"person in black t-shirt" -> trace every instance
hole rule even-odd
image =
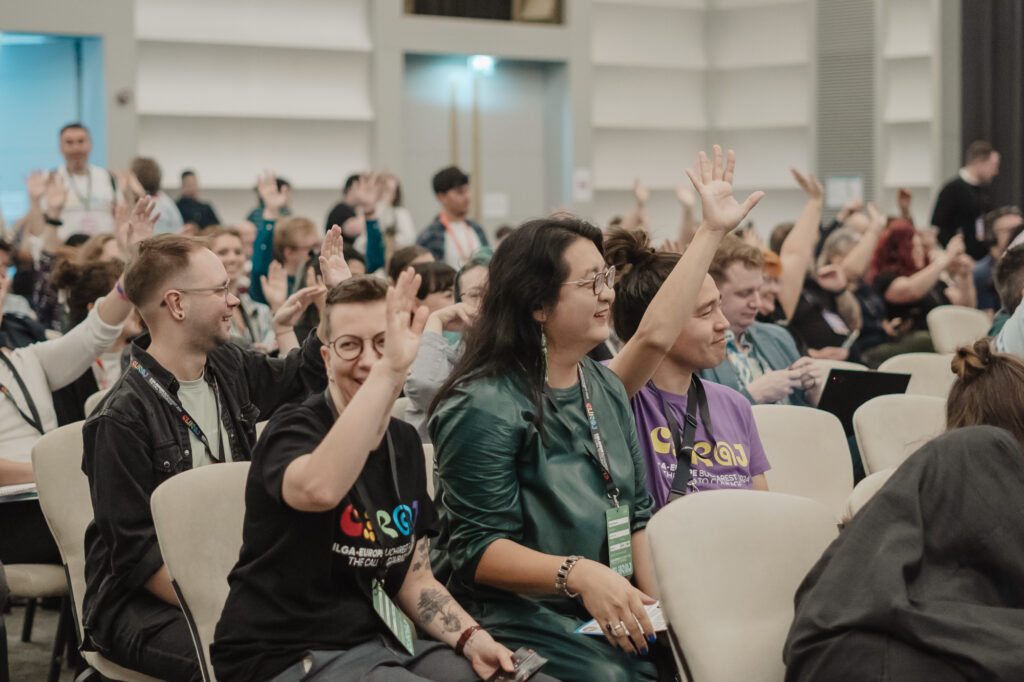
[[[900,318],[907,330],[927,330],[926,314],[937,306],[949,304],[976,307],[976,296],[972,275],[973,261],[964,254],[964,239],[958,235],[951,239],[946,250],[927,255],[921,236],[909,222],[899,219],[892,222],[877,244],[869,272],[872,287],[885,300],[888,318]],[[945,272],[952,283],[941,278]]]
[[[955,234],[963,236],[967,254],[976,260],[984,258],[987,251],[981,217],[992,208],[986,189],[999,172],[1000,155],[987,141],[974,141],[965,152],[965,166],[960,169],[958,176],[946,184],[937,197],[930,224],[939,227],[938,240],[944,248]]]
[[[513,669],[512,654],[475,623],[431,573],[428,538],[435,533],[436,513],[427,491],[424,455],[417,433],[411,426],[389,416],[416,352],[428,312],[422,306],[412,314],[420,278],[407,269],[391,291],[380,278],[358,275],[329,291],[326,306],[327,345],[322,351],[329,383],[327,391],[274,414],[256,447],[246,489],[246,510],[240,558],[229,577],[230,590],[211,648],[213,666],[220,682],[236,680],[470,680]],[[439,641],[416,640],[402,614],[408,615],[422,632]]]

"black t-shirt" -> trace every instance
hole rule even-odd
[[[963,235],[967,253],[976,260],[983,258],[989,250],[984,241],[977,238],[977,220],[992,208],[987,189],[968,183],[962,177],[957,177],[948,183],[940,192],[934,208],[931,223],[939,228],[938,240],[944,247],[955,234],[959,233]]]
[[[809,348],[817,349],[841,346],[851,332],[838,314],[836,302],[837,294],[822,288],[814,278],[806,278],[794,315],[787,327],[803,354]]]
[[[904,304],[894,304],[885,299],[885,293],[894,281],[902,275],[894,271],[884,271],[877,274],[872,283],[874,290],[885,300],[887,317],[890,319],[900,317],[905,323],[908,319],[913,321],[913,330],[927,330],[926,316],[930,310],[941,305],[948,305],[949,301],[944,292],[947,286],[941,279],[923,296],[915,301]]]
[[[201,229],[218,224],[219,220],[211,205],[188,197],[182,197],[177,200],[176,204],[185,223],[194,223]]]
[[[392,597],[399,591],[412,558],[417,538],[436,534],[437,515],[427,492],[424,454],[415,428],[393,418],[387,428],[394,446],[400,496],[396,497],[386,441],[370,454],[359,478],[364,487],[355,486],[336,508],[327,512],[301,512],[286,506],[282,496],[283,473],[293,460],[316,449],[335,421],[323,393],[301,404],[283,407],[274,414],[255,449],[246,488],[246,510],[240,558],[228,578],[230,591],[216,631],[211,653],[216,676],[220,681],[268,679],[298,661],[306,650],[345,650],[390,630],[373,610],[370,593],[381,557],[388,563],[384,590]],[[369,499],[362,499],[361,488]]]

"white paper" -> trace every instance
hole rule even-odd
[[[506,193],[496,193],[484,193],[482,204],[484,218],[489,218],[500,219],[507,218],[510,214],[510,196]]]
[[[855,199],[863,199],[864,193],[862,176],[828,176],[825,182],[825,203],[828,208],[841,208],[849,201]]]
[[[659,601],[646,607],[647,613],[655,632],[666,631],[667,627]],[[597,636],[605,635],[600,626],[594,618],[575,630],[576,633],[581,634]]]
[[[574,168],[573,175],[573,202],[589,202],[593,200],[593,182],[591,169],[586,167]]]
[[[0,497],[4,496],[15,495],[31,492],[36,492],[37,488],[36,483],[31,483],[17,484],[5,486],[0,486]]]

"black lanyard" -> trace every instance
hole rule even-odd
[[[253,344],[259,343],[262,339],[257,339],[244,303],[240,303],[238,309],[242,317],[246,329]]]
[[[41,434],[45,433],[41,418],[33,399],[26,385],[11,360],[7,357],[6,353],[0,352],[0,357],[7,366],[13,375],[20,389],[31,414],[31,416],[25,413],[19,405],[8,387],[0,383],[0,392],[8,399],[18,412],[23,419],[33,427]]]
[[[385,442],[394,492],[397,502],[402,503],[402,497],[399,484],[397,458],[390,430],[385,432]],[[380,562],[376,571],[376,579],[383,588],[387,569],[387,557],[385,553],[386,547],[379,539],[379,535],[382,531],[378,528],[374,533],[374,538],[370,543],[376,548],[381,550]],[[360,471],[360,475],[356,480],[354,485],[358,499],[363,506],[363,510],[368,513],[371,507],[371,499]],[[335,422],[340,417],[330,393],[330,389],[325,389],[324,396]],[[414,528],[410,528],[409,536],[415,544],[415,535]]]
[[[596,463],[600,466],[600,473],[605,483],[607,494],[617,509],[619,505],[618,496],[620,491],[615,485],[610,472],[609,461],[599,429],[590,391],[585,378],[582,363],[579,363],[577,367],[584,407],[596,453],[597,459]]]
[[[663,395],[650,380],[647,385],[656,393],[661,401],[663,413],[671,433],[677,457],[677,469],[671,486],[670,499],[675,499],[686,494],[691,487],[691,463],[696,437],[697,417],[698,409],[713,451],[716,446],[705,390],[700,379],[693,374],[687,396],[687,411],[685,417],[685,427],[681,435],[679,425]]]
[[[217,462],[223,462],[223,444],[221,436],[221,420],[219,394],[219,389],[215,377],[212,386],[215,398],[217,423],[217,437],[218,447],[216,457],[213,453],[209,440],[197,422],[187,411],[180,402],[173,397],[137,360],[133,358],[131,365],[147,382],[152,389],[168,404],[178,411],[182,420],[188,428],[204,446],[207,456]]]

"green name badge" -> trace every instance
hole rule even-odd
[[[633,559],[631,543],[631,532],[629,510],[629,504],[624,504],[611,508],[606,511],[606,521],[609,551],[609,567],[626,578],[633,576]]]
[[[413,633],[410,626],[403,613],[386,593],[380,582],[375,580],[373,586],[372,595],[374,610],[408,652],[410,655],[414,655]]]

